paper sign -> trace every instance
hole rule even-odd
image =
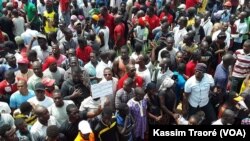
[[[109,81],[105,82],[97,84],[91,85],[92,98],[94,99],[95,98],[103,97],[107,95],[113,94],[113,90],[112,81]]]

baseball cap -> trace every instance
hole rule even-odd
[[[55,84],[55,80],[53,79],[47,78],[43,78],[42,80],[42,84],[46,86],[53,86]]]
[[[43,83],[39,82],[35,85],[35,91],[39,90],[43,90],[44,92],[45,88],[45,87]]]
[[[93,15],[92,18],[93,19],[97,21],[99,21],[99,16],[97,15]]]
[[[15,39],[16,44],[19,45],[24,43],[24,41],[22,37],[20,36],[16,36]]]
[[[229,1],[225,2],[223,5],[225,6],[232,7],[232,3]]]
[[[71,18],[71,20],[75,20],[74,21],[78,20],[77,16],[76,15],[72,15]]]
[[[92,130],[88,122],[89,121],[84,120],[80,122],[78,126],[78,128],[82,134],[92,133],[90,132],[92,132]]]
[[[205,73],[207,68],[206,64],[202,63],[198,63],[195,68],[196,71],[199,71]]]
[[[186,9],[186,5],[185,4],[181,4],[176,8],[181,9]]]
[[[18,60],[18,64],[29,64],[29,60],[25,58],[22,58]]]

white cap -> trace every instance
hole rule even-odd
[[[89,121],[83,120],[79,123],[78,128],[82,134],[85,134],[93,132],[92,131],[92,130],[88,122]]]
[[[185,4],[181,4],[176,8],[181,9],[186,9],[186,5]]]

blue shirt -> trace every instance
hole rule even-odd
[[[10,100],[10,107],[14,109],[15,109],[19,108],[22,103],[25,102],[30,98],[35,96],[35,94],[33,90],[28,90],[28,95],[25,96],[21,95],[22,94],[18,91],[17,91],[11,95]]]
[[[215,86],[219,86],[225,93],[225,91],[227,87],[229,72],[222,64],[222,63],[218,65],[216,69],[214,77],[215,85]]]
[[[177,75],[176,92],[177,96],[176,94],[178,100],[179,100],[182,93],[182,90],[184,90],[184,88],[186,81],[184,77],[183,78],[183,74],[182,76],[179,72],[174,72],[174,75]]]

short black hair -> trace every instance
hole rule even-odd
[[[26,113],[32,111],[33,107],[32,106],[29,102],[24,102],[20,105],[20,109],[21,113]]]
[[[77,108],[77,106],[73,104],[69,104],[66,108],[66,111],[68,115],[70,114],[71,110],[71,109],[76,108]]]
[[[104,107],[102,112],[102,116],[111,116],[111,118],[113,113],[112,112],[112,108],[107,106],[105,107]]]
[[[46,133],[48,137],[55,138],[59,135],[60,132],[58,127],[55,125],[51,125],[47,127]]]
[[[5,124],[1,126],[0,127],[0,136],[5,137],[5,133],[11,129],[11,126],[9,124]]]

